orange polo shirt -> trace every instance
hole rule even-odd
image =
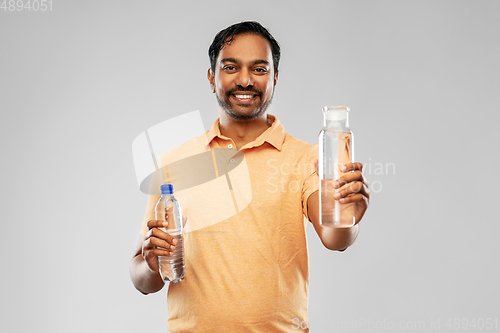
[[[307,322],[309,263],[306,235],[307,213],[307,201],[310,195],[318,189],[318,180],[313,164],[317,156],[317,145],[311,145],[288,134],[275,116],[268,115],[268,121],[271,126],[254,141],[247,144],[238,151],[233,141],[220,133],[218,119],[208,131],[199,137],[192,139],[161,156],[158,163],[163,174],[160,182],[173,184],[175,196],[181,205],[183,214],[188,217],[184,237],[186,274],[184,280],[176,284],[170,283],[167,296],[169,332],[293,332],[310,330],[297,330],[297,322]],[[154,206],[160,195],[150,195],[141,231],[142,235],[147,232],[147,220],[155,219]]]

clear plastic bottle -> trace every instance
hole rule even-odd
[[[171,282],[177,283],[183,280],[185,276],[184,249],[183,242],[183,233],[182,216],[180,204],[173,195],[173,186],[170,184],[166,184],[160,186],[161,192],[161,196],[155,207],[156,220],[168,221],[168,226],[161,229],[173,236],[177,241],[173,255],[174,256],[159,256],[158,258],[160,270],[160,274],[164,282],[173,281]]]
[[[350,129],[348,120],[349,108],[344,106],[335,106],[322,108],[324,119],[323,127],[319,135],[319,162],[320,194],[320,224],[324,226],[338,227],[341,228],[355,225],[354,204],[342,204],[333,198],[338,189],[334,189],[333,182],[339,179],[344,173],[341,172],[341,167],[345,164],[352,161],[353,157],[353,134]]]

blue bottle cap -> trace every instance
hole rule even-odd
[[[165,185],[161,185],[160,190],[161,188],[161,192],[162,196],[164,194],[173,194],[173,188],[172,184],[163,184]]]

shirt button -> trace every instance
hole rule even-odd
[[[235,161],[234,158],[231,158],[230,161],[232,163],[236,162]]]
[[[232,148],[233,146],[234,145],[230,144],[229,143],[228,148]]]

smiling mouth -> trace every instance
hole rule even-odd
[[[247,95],[237,94],[233,94],[233,96],[239,99],[250,99],[256,96],[254,95]]]
[[[234,93],[230,95],[238,101],[243,102],[250,102],[254,100],[258,95],[256,94],[250,93],[244,94],[238,93]]]

